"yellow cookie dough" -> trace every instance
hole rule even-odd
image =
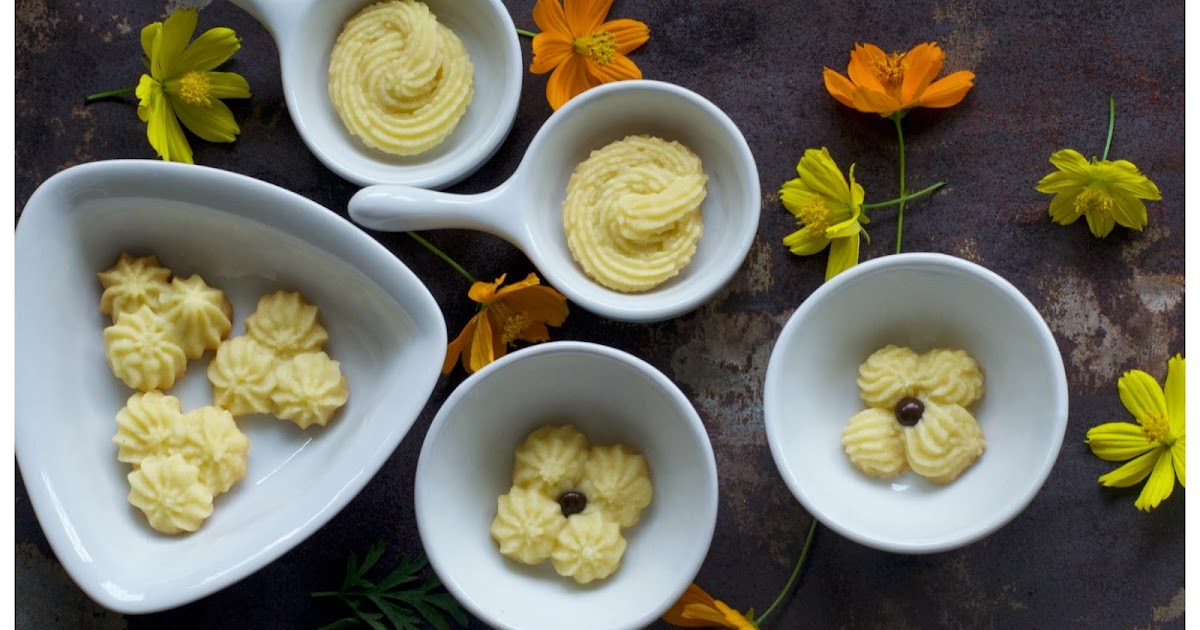
[[[158,312],[172,325],[176,341],[183,350],[188,359],[199,359],[206,350],[215,350],[232,329],[232,306],[222,291],[211,287],[198,275],[193,274],[189,279],[175,278],[171,281],[170,290],[160,296]]]
[[[493,521],[490,532],[502,555],[526,564],[535,565],[549,558],[556,545],[557,535],[568,520],[563,515],[559,503],[534,490],[513,486],[508,493],[499,497],[497,501],[497,514]]]
[[[117,461],[138,465],[147,457],[173,453],[182,447],[186,431],[179,399],[158,391],[133,394],[116,416],[118,430],[112,441],[118,446]]]
[[[871,354],[860,366],[857,383],[860,396],[869,408],[852,417],[842,432],[842,445],[852,464],[870,477],[891,478],[909,468],[936,483],[944,484],[953,481],[977,460],[987,446],[981,428],[968,407],[984,395],[983,371],[978,362],[963,349],[937,348],[920,355],[910,348],[888,345]]]
[[[249,336],[239,336],[228,339],[219,346],[207,370],[208,377],[213,386],[213,398],[216,404],[226,409],[236,416],[254,413],[268,413],[272,411],[271,397],[276,385],[276,357]]]
[[[572,425],[546,425],[532,432],[519,444],[514,454],[514,466],[513,481],[515,485],[539,491],[554,501],[563,492],[576,486],[582,479],[590,445],[586,437]]]
[[[171,272],[160,265],[156,256],[134,257],[125,252],[121,252],[115,265],[109,269],[97,274],[103,288],[100,307],[102,313],[111,315],[115,323],[120,313],[132,313],[138,311],[144,305],[157,310],[160,296],[170,290],[167,282]]]
[[[706,195],[707,177],[698,156],[682,144],[650,136],[629,136],[592,152],[588,158],[577,166],[569,181],[562,207],[562,218],[570,253],[589,276],[606,287],[623,292],[647,291],[674,276],[691,261],[703,232],[700,206]]]
[[[627,544],[621,533],[621,527],[598,512],[572,515],[557,535],[556,544],[550,556],[554,568],[559,575],[571,577],[578,583],[585,584],[597,579],[606,578],[618,569]]]
[[[853,416],[843,431],[842,444],[852,464],[866,475],[873,477],[890,478],[900,474],[908,467],[901,428],[892,411],[878,408],[869,408]]]
[[[128,497],[130,503],[144,512],[152,528],[164,533],[173,534],[196,531],[213,512],[213,495],[199,478],[200,474],[198,467],[188,463],[180,454],[168,457],[156,456],[149,457],[142,461],[141,465],[127,476],[131,488]]]
[[[340,369],[340,362],[331,359],[325,352],[299,354],[287,361],[280,363],[276,369],[276,387],[271,394],[272,412],[279,418],[293,422],[303,430],[312,424],[326,425],[332,416],[348,399],[348,384]]]
[[[369,5],[346,22],[331,54],[328,74],[330,99],[347,129],[370,147],[398,155],[416,155],[435,147],[453,132],[473,97],[473,66],[465,46],[451,30],[440,23],[423,2],[412,0],[392,0]]]
[[[984,452],[985,440],[977,422],[967,410],[958,405],[939,405],[931,402],[926,405],[921,421],[910,427],[904,427],[905,450],[909,464],[915,472],[937,483],[944,484],[951,482],[970,466]]]
[[[577,488],[587,497],[589,506],[603,511],[609,518],[623,527],[630,527],[638,521],[641,511],[650,504],[653,494],[651,481],[645,459],[630,447],[618,444],[607,446],[593,446],[584,465],[584,475]]]
[[[247,468],[247,455],[250,445],[249,439],[238,427],[231,413],[223,408],[212,406],[205,406],[184,414],[183,421],[187,429],[180,451],[187,461],[198,468],[200,481],[215,495],[226,492],[238,481],[245,476]]]
[[[246,318],[245,324],[248,335],[277,357],[287,359],[300,353],[319,351],[328,339],[328,334],[319,321],[317,307],[309,303],[300,293],[280,290],[260,297],[255,312]]]
[[[172,328],[167,321],[155,313],[147,306],[143,305],[134,313],[121,312],[113,325],[104,329],[103,338],[107,360],[114,374],[128,386],[141,391],[162,390],[168,389],[185,373],[187,360],[184,351],[175,342]]]

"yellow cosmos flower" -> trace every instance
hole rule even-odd
[[[138,117],[147,124],[147,134],[151,145],[163,160],[193,163],[192,151],[179,123],[197,136],[211,142],[233,142],[240,131],[231,111],[220,99],[251,97],[247,81],[237,73],[212,71],[232,56],[240,47],[240,42],[232,28],[211,28],[189,44],[196,27],[198,16],[195,7],[175,10],[164,22],[153,22],[141,31],[141,41],[150,75],[143,74],[136,89],[139,100]]]
[[[481,306],[479,312],[468,322],[458,337],[448,344],[446,356],[441,371],[445,375],[453,369],[455,361],[461,357],[461,364],[468,373],[472,373],[506,354],[508,347],[516,341],[541,342],[550,340],[547,326],[560,326],[568,314],[566,299],[562,294],[550,287],[542,285],[536,274],[530,273],[525,280],[500,288],[507,275],[501,275],[494,283],[474,282],[467,295]]]
[[[1037,185],[1037,191],[1055,195],[1050,204],[1049,213],[1055,224],[1068,225],[1085,215],[1092,234],[1097,237],[1106,237],[1116,224],[1140,231],[1147,225],[1147,212],[1143,200],[1161,200],[1159,189],[1131,162],[1124,160],[1111,161],[1094,158],[1089,163],[1082,154],[1072,149],[1064,149],[1051,154],[1050,161],[1057,170],[1043,177]]]
[[[1134,504],[1137,509],[1149,512],[1172,494],[1175,476],[1182,487],[1186,487],[1185,406],[1185,361],[1179,354],[1169,360],[1164,390],[1152,376],[1140,370],[1127,371],[1117,382],[1121,400],[1138,423],[1112,422],[1094,427],[1087,432],[1086,442],[1096,456],[1107,461],[1133,460],[1098,478],[1101,484],[1111,487],[1129,487],[1149,478]]]
[[[724,628],[735,630],[756,630],[757,628],[746,616],[732,609],[724,603],[713,598],[701,588],[693,583],[687,589],[684,594],[661,618],[667,623],[679,627]]]
[[[621,80],[642,78],[642,72],[626,55],[646,42],[651,34],[644,22],[630,19],[605,20],[613,0],[563,0],[538,0],[533,10],[533,19],[541,31],[532,41],[533,55],[530,71],[538,75],[553,71],[547,83],[546,94],[552,109],[556,110],[576,95],[602,84]]]
[[[785,237],[782,242],[796,255],[809,255],[817,253],[829,246],[830,250],[825,279],[828,280],[858,263],[860,236],[867,236],[861,225],[869,221],[862,211],[864,188],[854,180],[854,165],[850,166],[848,182],[831,157],[827,148],[806,150],[797,166],[798,178],[784,182],[779,194],[783,204],[796,218],[801,228]]]

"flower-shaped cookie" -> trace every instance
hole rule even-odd
[[[100,308],[102,313],[111,314],[114,324],[121,313],[134,313],[145,305],[154,310],[158,309],[160,297],[170,289],[167,281],[171,274],[170,270],[160,265],[157,257],[153,255],[136,258],[125,252],[121,252],[115,266],[97,274],[104,290],[102,294]]]
[[[852,417],[843,431],[842,444],[852,464],[869,477],[892,478],[908,468],[937,483],[948,484],[974,463],[985,448],[984,436],[969,407],[984,395],[983,373],[977,362],[963,350],[939,348],[920,355],[908,348],[889,345],[872,354],[859,368],[858,388],[861,397],[869,408]]]
[[[618,569],[626,546],[621,530],[636,523],[642,511],[652,500],[652,486],[646,461],[636,450],[624,445],[592,446],[584,435],[571,425],[548,425],[535,430],[519,444],[514,454],[513,486],[508,493],[499,497],[491,532],[504,556],[528,564],[537,564],[549,558],[560,575],[571,577],[580,583],[606,578]]]

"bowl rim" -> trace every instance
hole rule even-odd
[[[788,319],[776,340],[766,372],[763,389],[764,424],[772,456],[780,475],[794,496],[811,515],[844,537],[866,546],[894,553],[927,554],[951,550],[977,541],[997,531],[1023,511],[1039,492],[1058,458],[1068,422],[1068,387],[1063,359],[1049,326],[1027,297],[1002,276],[979,264],[946,254],[927,252],[914,253],[910,252],[884,256],[861,263],[839,274],[813,291]],[[969,275],[1000,291],[1022,311],[1033,325],[1039,342],[1051,364],[1053,405],[1049,448],[1036,474],[1029,478],[1023,496],[983,524],[940,540],[913,542],[865,535],[833,517],[811,500],[800,481],[789,471],[788,456],[781,443],[782,419],[777,416],[770,401],[783,386],[782,377],[783,349],[790,346],[802,323],[826,296],[866,275],[914,267],[938,267]]]
[[[425,544],[427,532],[436,529],[423,506],[428,485],[421,482],[428,477],[427,467],[436,441],[453,415],[453,411],[467,397],[478,383],[510,365],[551,355],[577,353],[596,355],[622,364],[648,377],[657,388],[669,397],[681,411],[689,429],[697,436],[704,447],[701,454],[705,463],[702,473],[706,488],[705,501],[694,513],[696,522],[703,522],[702,538],[704,550],[678,571],[679,581],[671,588],[667,598],[655,608],[620,626],[613,626],[611,630],[632,630],[644,627],[658,618],[681,597],[694,579],[707,556],[714,535],[719,501],[719,481],[714,454],[707,430],[694,406],[678,386],[653,365],[627,352],[597,343],[577,341],[550,341],[519,349],[485,366],[467,378],[453,391],[439,410],[426,434],[421,450],[414,479],[414,508],[419,536],[430,565],[450,593],[477,618],[502,630],[523,630],[496,620],[489,610],[481,608],[460,586],[456,580],[447,578],[445,561],[438,547]]]
[[[212,209],[258,222],[278,232],[303,239],[313,247],[355,269],[408,310],[415,324],[431,328],[413,342],[432,348],[446,346],[446,330],[439,307],[426,286],[401,260],[350,222],[306,197],[253,177],[210,167],[153,160],[109,160],[81,164],[62,170],[44,181],[31,195],[18,222],[14,243],[14,262],[20,269],[42,254],[34,237],[44,238],[49,228],[44,222],[58,219],[65,212],[77,211],[77,206],[55,203],[61,196],[75,194],[86,184],[154,178],[158,181],[199,181],[236,190],[236,195],[250,199],[268,199],[272,202]],[[213,575],[197,574],[168,581],[168,587],[149,589],[137,600],[118,598],[101,586],[104,567],[81,559],[76,551],[75,530],[50,486],[37,483],[48,465],[29,428],[38,414],[22,382],[33,377],[17,372],[14,402],[14,443],[16,456],[35,515],[55,555],[74,582],[94,601],[123,615],[157,612],[193,602],[235,583],[275,561],[317,531],[344,508],[380,470],[415,423],[439,377],[440,357],[430,361],[405,395],[421,399],[412,417],[386,423],[387,431],[374,450],[365,454],[338,494],[320,508],[310,519],[286,531],[255,556],[236,558]],[[13,296],[20,296],[35,290],[34,283],[17,274]],[[32,300],[16,300],[14,326],[29,322],[29,315],[22,315]],[[26,353],[19,333],[13,348],[16,357]]]

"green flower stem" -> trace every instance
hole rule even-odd
[[[791,590],[800,573],[809,552],[814,535],[817,528],[818,520],[814,517],[798,560],[788,580],[783,589],[772,604],[753,622],[756,627],[760,627],[765,618],[777,607]]]
[[[1109,101],[1109,118],[1106,142],[1104,148],[1103,155],[1101,159],[1106,161],[1108,157],[1115,124],[1115,104],[1113,96],[1110,94]]]
[[[460,265],[436,246],[414,232],[408,230],[407,234],[428,250],[449,264],[456,271],[470,282],[475,283],[476,279]]]
[[[901,249],[904,209],[904,201],[906,193],[905,162],[905,148],[901,122],[902,113],[898,112],[891,117],[894,122],[898,135],[899,155],[899,196],[897,225],[896,248],[896,253],[900,253]]]
[[[137,86],[132,86],[128,87],[94,94],[85,97],[85,104],[110,97],[117,96],[134,92]]]
[[[518,35],[530,38],[533,38],[538,34],[524,29],[517,28],[516,31]]]
[[[863,210],[870,210],[900,204],[924,196],[933,192],[948,183],[943,180],[921,190],[917,192],[898,198],[887,201],[867,204],[866,202],[859,207]]]

